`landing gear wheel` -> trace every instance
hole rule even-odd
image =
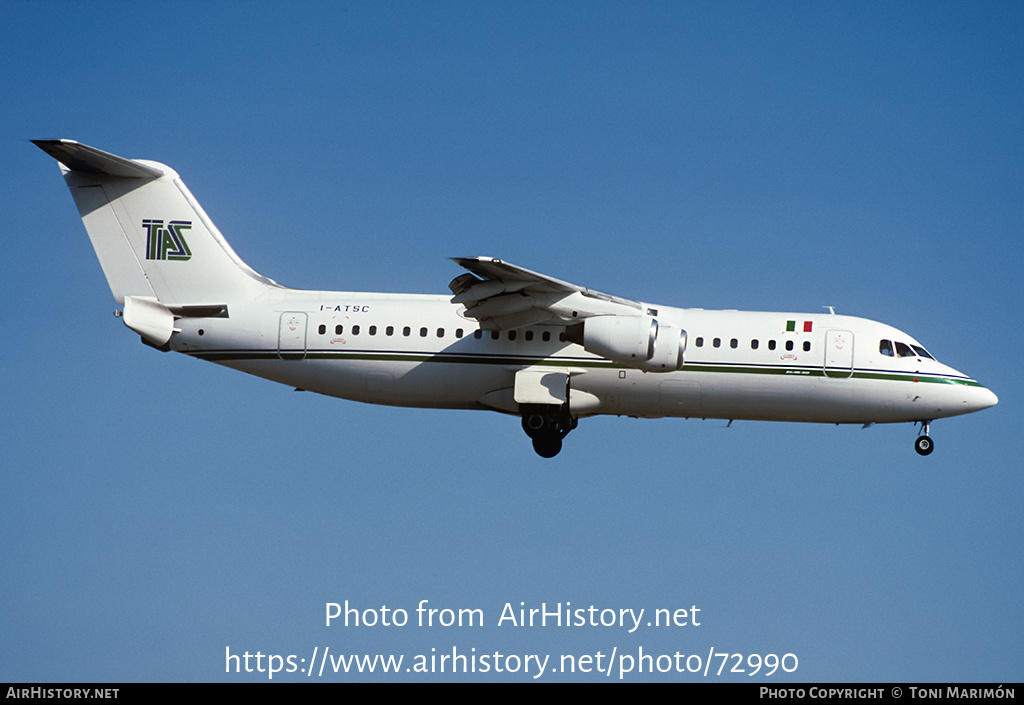
[[[929,436],[921,435],[915,441],[914,446],[916,451],[919,455],[926,456],[930,454],[934,449],[934,444],[932,440]]]
[[[562,439],[559,437],[549,437],[545,438],[534,438],[532,442],[535,452],[542,457],[547,458],[551,458],[555,456],[560,452],[562,445]]]
[[[558,454],[562,447],[562,440],[577,424],[577,419],[570,415],[567,406],[543,405],[523,405],[521,409],[522,425],[524,431],[532,441],[534,449],[541,457],[550,458]]]
[[[522,420],[522,427],[526,434],[532,439],[542,438],[551,435],[556,427],[556,422],[554,417],[551,413],[535,412],[531,412],[523,415]]]

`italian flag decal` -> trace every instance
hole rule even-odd
[[[786,332],[797,332],[797,321],[793,320],[788,320],[786,326]],[[812,332],[812,321],[802,321],[802,332],[807,333]]]

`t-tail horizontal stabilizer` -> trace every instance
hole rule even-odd
[[[56,139],[58,140],[31,140],[37,146],[71,170],[123,178],[138,178],[153,179],[164,175],[164,171],[159,168],[121,157],[74,141]]]

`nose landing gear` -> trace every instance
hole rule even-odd
[[[562,439],[573,429],[577,426],[578,420],[569,413],[567,405],[560,406],[550,405],[523,405],[521,409],[523,429],[532,441],[534,449],[540,457],[551,458],[558,454],[562,446]]]
[[[915,450],[919,455],[926,456],[930,454],[934,449],[934,444],[929,435],[930,425],[930,421],[922,421],[921,433],[916,439],[914,444]]]

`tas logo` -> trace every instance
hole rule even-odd
[[[146,260],[188,261],[192,255],[182,231],[192,228],[192,221],[170,221],[165,228],[163,220],[147,219],[142,221],[143,228],[147,231],[147,237]]]

